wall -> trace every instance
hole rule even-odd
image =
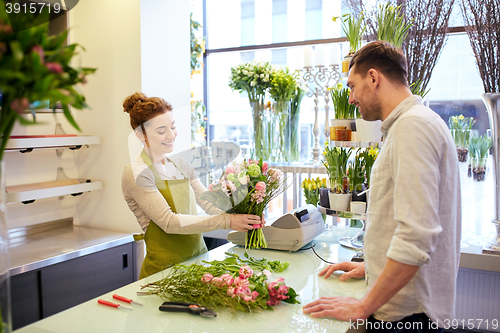
[[[6,153],[7,175],[7,186],[55,180],[57,167],[62,166],[70,178],[86,178],[103,180],[103,189],[76,197],[67,196],[62,200],[57,198],[40,200],[30,205],[15,204],[8,206],[9,228],[35,224],[73,216],[75,225],[129,232],[141,231],[135,218],[124,201],[121,189],[121,177],[124,166],[131,163],[127,144],[131,130],[128,116],[122,109],[123,100],[129,95],[142,89],[146,94],[163,97],[173,104],[179,133],[175,152],[190,148],[190,111],[189,18],[189,2],[182,1],[126,0],[81,0],[76,7],[69,12],[70,43],[78,43],[86,48],[75,59],[75,65],[99,68],[95,74],[88,77],[88,83],[80,87],[92,109],[83,111],[75,110],[73,114],[84,135],[96,135],[101,137],[101,145],[77,151],[65,150],[62,157],[57,157],[54,150],[36,151],[26,155],[15,152]],[[37,117],[46,124],[27,127],[16,126],[12,134],[53,134],[56,122],[52,114]],[[67,133],[76,133],[61,115],[56,115]]]

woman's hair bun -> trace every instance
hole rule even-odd
[[[144,102],[148,100],[148,97],[144,94],[140,92],[137,92],[127,97],[123,103],[124,112],[130,113],[134,108],[134,106],[138,103]]]

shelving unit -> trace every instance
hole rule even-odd
[[[323,214],[335,217],[339,217],[344,218],[358,220],[366,220],[366,213],[356,213],[340,211],[333,210],[329,208],[321,207],[323,206],[318,206],[318,211]]]
[[[57,181],[45,183],[45,186],[37,186],[37,184],[32,184],[33,187],[38,187],[37,189],[21,191],[13,191],[9,194],[9,189],[7,188],[6,204],[23,202],[21,203],[28,204],[40,199],[70,195],[75,196],[80,195],[84,192],[88,192],[102,189],[102,181],[98,180],[82,179],[74,179],[77,184],[61,186],[52,186],[57,184]],[[28,188],[30,185],[26,185]]]
[[[35,149],[57,149],[61,148],[78,149],[84,146],[87,147],[91,145],[96,145],[101,143],[100,137],[96,136],[62,136],[53,135],[55,136],[40,137],[26,136],[26,138],[12,138],[7,142],[6,151],[19,151],[23,153],[30,152]]]
[[[329,141],[329,146],[332,147],[341,147],[364,148],[373,147],[377,148],[381,147],[382,143],[381,141],[371,141],[367,142],[355,141]]]

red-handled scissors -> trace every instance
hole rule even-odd
[[[100,304],[108,306],[113,307],[120,309],[132,310],[132,308],[129,308],[116,303],[115,303],[101,299],[99,299],[98,302]]]
[[[131,299],[126,298],[122,296],[115,294],[112,297],[115,299],[128,303],[131,303],[136,304],[142,306],[144,305]]]
[[[142,306],[144,305],[131,299],[126,298],[122,296],[115,294],[112,296],[115,300],[116,299],[124,302],[136,304]]]

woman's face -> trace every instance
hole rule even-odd
[[[147,137],[147,141],[154,155],[163,155],[170,153],[174,150],[174,145],[175,139],[177,135],[177,130],[175,126],[175,121],[173,118],[171,111],[168,111],[156,116],[145,123],[145,129]]]

